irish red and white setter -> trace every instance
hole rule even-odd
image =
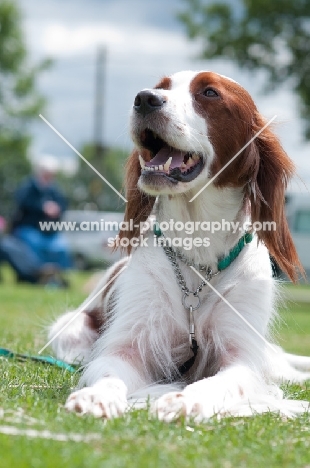
[[[125,178],[128,202],[126,206],[125,225],[115,243],[127,248],[128,256],[109,269],[93,294],[94,299],[54,340],[52,346],[58,358],[85,365],[78,390],[70,395],[65,405],[67,410],[108,418],[122,415],[135,400],[151,396],[153,415],[168,422],[182,416],[191,417],[199,421],[215,415],[244,415],[272,410],[288,415],[306,410],[309,403],[286,400],[278,385],[282,380],[303,381],[310,377],[309,359],[286,354],[274,344],[270,329],[280,295],[277,282],[273,279],[270,256],[293,282],[303,273],[287,224],[284,202],[286,186],[294,171],[294,166],[269,126],[259,133],[266,123],[246,90],[232,79],[209,71],[198,72],[186,71],[162,79],[154,88],[141,90],[135,98],[131,114],[131,133],[135,148],[129,158]],[[51,339],[74,317],[75,312],[67,312],[50,327]],[[152,214],[157,220],[155,235],[150,229],[140,238],[140,226]],[[277,229],[262,229],[271,222]],[[220,224],[224,229],[212,229]]]

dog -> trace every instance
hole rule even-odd
[[[282,293],[277,281],[273,278],[270,257],[294,283],[303,272],[287,224],[284,199],[287,183],[294,173],[294,166],[274,133],[260,114],[248,92],[234,80],[210,71],[184,71],[162,79],[154,88],[141,90],[135,98],[130,119],[131,134],[135,147],[128,160],[125,177],[127,200],[124,225],[115,241],[116,246],[126,251],[127,256],[109,269],[96,289],[80,308],[81,313],[67,312],[50,327],[49,334],[56,357],[71,362],[80,362],[84,367],[78,390],[70,395],[65,405],[67,410],[109,419],[124,414],[131,402],[151,399],[151,412],[161,420],[172,421],[180,417],[202,421],[213,416],[242,415],[272,411],[291,416],[307,410],[308,402],[285,400],[278,384],[284,381],[302,382],[310,377],[310,358],[286,354],[272,342],[271,328]],[[151,213],[155,217],[154,230],[148,228]],[[259,228],[274,222],[276,230]],[[141,235],[142,223],[147,230]],[[233,230],[226,226],[240,226]]]

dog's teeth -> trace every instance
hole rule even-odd
[[[164,166],[160,165],[161,166],[152,165],[154,166],[145,166],[144,169],[150,171],[159,171],[164,169]]]
[[[172,161],[172,157],[170,157],[166,162],[163,167],[163,169],[167,172],[168,172]]]
[[[139,159],[140,165],[142,169],[145,169],[145,162],[141,155],[139,155]]]
[[[186,167],[187,167],[185,163],[182,163],[181,165],[181,169],[186,169]]]

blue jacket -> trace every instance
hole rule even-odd
[[[17,211],[12,223],[13,225],[13,229],[20,226],[31,226],[40,229],[39,222],[50,221],[58,221],[65,210],[67,206],[66,199],[56,185],[51,184],[46,186],[40,185],[34,177],[30,177],[25,181],[17,191],[15,196],[17,205]],[[52,218],[45,214],[43,210],[43,204],[47,201],[55,201],[60,207],[60,216],[56,218]]]

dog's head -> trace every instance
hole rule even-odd
[[[243,88],[232,80],[211,72],[182,72],[161,80],[153,89],[143,89],[135,98],[131,116],[131,132],[133,140],[137,147],[140,166],[140,173],[138,184],[142,191],[154,195],[166,193],[171,194],[183,193],[206,183],[209,178],[214,176],[250,139],[252,121],[257,111],[251,98]],[[230,178],[228,184],[243,185],[242,175],[235,169],[240,167],[240,161],[229,169]],[[221,184],[220,179],[216,183]]]
[[[265,242],[271,254],[291,279],[296,279],[295,265],[300,266],[287,225],[284,210],[284,198],[287,182],[294,172],[294,166],[269,126],[254,139],[254,138],[266,123],[258,111],[252,99],[245,89],[231,79],[212,72],[195,72],[187,71],[163,78],[154,88],[141,90],[135,98],[131,115],[131,134],[136,147],[129,159],[126,172],[127,204],[125,219],[134,219],[136,225],[149,217],[156,195],[167,194],[172,195],[187,194],[189,199],[211,179],[215,187],[241,187],[244,191],[244,198],[251,202],[252,222],[276,221],[277,231],[262,231],[258,233],[259,240]],[[130,233],[122,232],[121,236],[137,236],[136,231]]]

